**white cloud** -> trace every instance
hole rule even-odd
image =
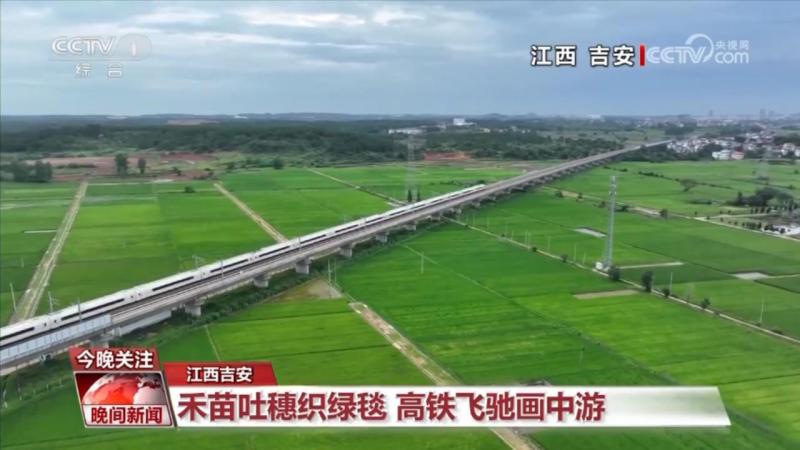
[[[176,33],[175,36],[182,37],[198,41],[211,42],[225,42],[237,44],[253,44],[264,45],[285,46],[290,47],[295,46],[304,46],[303,42],[286,39],[276,38],[257,34],[243,33],[217,32],[196,32],[192,33]]]
[[[372,16],[372,21],[383,26],[391,25],[393,22],[416,21],[424,20],[424,16],[420,15],[421,14],[410,13],[405,10],[396,8],[389,8],[383,7],[374,12]]]
[[[193,32],[191,33],[170,33],[173,35],[199,41],[212,42],[227,42],[237,44],[252,44],[285,47],[328,47],[355,50],[369,50],[377,48],[379,46],[368,44],[349,44],[330,42],[321,42],[292,39],[278,38],[261,34],[247,33],[213,32]]]
[[[7,19],[39,19],[52,15],[52,9],[48,7],[33,7],[25,6],[21,7],[15,6],[10,6],[10,4],[3,4],[3,13]]]
[[[343,61],[337,61],[321,59],[302,58],[294,61],[295,65],[303,68],[313,70],[320,69],[331,70],[342,70],[346,71],[371,69],[377,67],[377,63],[367,62]]]
[[[286,12],[279,12],[263,9],[252,8],[240,11],[234,13],[247,23],[253,25],[271,25],[293,27],[315,28],[322,27],[349,26],[357,26],[366,24],[365,20],[353,14],[331,13],[308,13]]]
[[[184,7],[162,7],[154,10],[153,12],[133,17],[133,21],[140,23],[151,24],[174,24],[178,23],[193,24],[202,24],[209,20],[217,17],[217,15],[200,9]]]

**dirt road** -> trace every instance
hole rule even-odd
[[[400,206],[404,204],[404,203],[394,198],[371,190],[345,180],[329,175],[315,169],[308,168],[309,171],[323,177],[327,178],[331,180],[345,185],[355,189],[363,191],[370,194],[378,197],[386,201],[390,204],[394,206]]]
[[[375,329],[379,332],[399,351],[413,364],[437,385],[442,386],[459,384],[457,380],[445,370],[419,350],[415,345],[381,317],[366,305],[351,298],[350,307]],[[492,431],[511,448],[515,450],[539,450],[537,446],[514,430],[509,428],[493,428]]]
[[[11,318],[10,323],[21,321],[33,316],[37,310],[39,302],[46,288],[49,284],[49,280],[59,255],[73,225],[88,187],[88,180],[83,180],[80,184],[65,216],[54,237],[31,278],[27,288],[20,300]]]
[[[289,240],[274,227],[232,193],[225,188],[221,183],[214,183],[215,188],[229,199],[264,230],[267,233],[271,236],[278,242],[283,242]]]

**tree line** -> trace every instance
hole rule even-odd
[[[52,165],[48,162],[44,162],[40,160],[36,160],[33,164],[29,164],[23,161],[13,161],[0,167],[0,171],[9,173],[13,181],[18,182],[38,182],[42,183],[51,181],[53,177],[53,170]]]
[[[218,151],[241,151],[251,153],[310,155],[322,155],[321,159],[333,161],[353,160],[364,161],[380,161],[403,159],[406,151],[390,136],[357,128],[334,124],[263,124],[212,124],[196,126],[113,126],[96,124],[27,130],[3,133],[0,142],[0,153],[56,153],[72,151],[119,149],[168,151],[187,151],[199,153]]]

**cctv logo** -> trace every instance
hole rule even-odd
[[[96,36],[60,36],[54,39],[51,45],[52,54],[54,59],[61,60],[99,60],[136,61],[141,60],[149,56],[151,49],[151,42],[145,35],[130,35],[100,37]]]
[[[720,41],[714,42],[707,34],[697,33],[690,36],[682,46],[655,47],[646,48],[646,58],[648,63],[657,64],[701,64],[711,61],[717,64],[749,64],[749,41]]]

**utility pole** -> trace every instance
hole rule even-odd
[[[51,294],[51,291],[48,290],[48,297],[50,313],[53,313],[54,307],[54,301]]]
[[[670,293],[672,293],[672,289],[673,279],[674,272],[670,272],[669,289]]]
[[[616,176],[611,176],[611,185],[609,195],[609,218],[607,235],[606,240],[606,246],[603,265],[606,270],[610,268],[613,262],[613,239],[615,212],[616,195],[617,193]]]
[[[12,300],[13,308],[14,312],[16,312],[16,302],[14,289],[13,284],[13,282],[9,282],[10,286]]]
[[[765,300],[762,299],[762,303],[761,307],[759,323],[760,324],[763,326],[763,317],[765,306]]]

